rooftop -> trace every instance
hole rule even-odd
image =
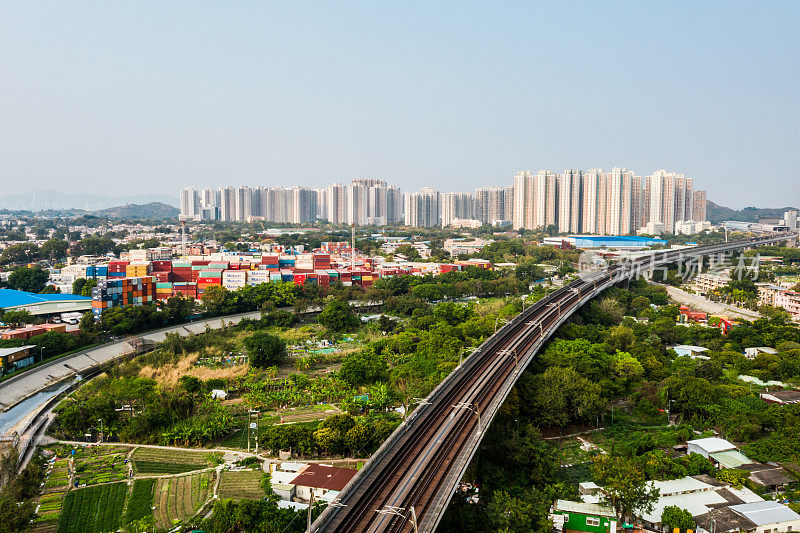
[[[72,294],[37,294],[28,292],[9,289],[0,289],[0,308],[8,309],[21,306],[41,304],[52,302],[79,301],[91,301],[91,298]]]
[[[598,516],[617,517],[614,511],[612,508],[598,504],[572,501],[558,499],[553,508],[554,511],[561,511],[569,513],[577,513]]]
[[[9,356],[24,350],[37,347],[38,346],[32,345],[25,345],[23,346],[7,348],[0,348],[0,357]]]
[[[735,449],[736,447],[725,439],[714,437],[696,439],[687,441],[687,445],[694,445],[703,449],[708,453],[712,453]]]
[[[291,482],[291,484],[307,487],[318,488],[341,491],[345,486],[355,475],[357,471],[352,469],[327,466],[316,463],[309,463]]]
[[[731,506],[730,509],[746,518],[759,526],[779,523],[789,521],[796,521],[800,520],[800,515],[785,505],[772,501],[762,501]]]
[[[737,449],[733,449],[709,454],[710,457],[726,468],[738,468],[742,465],[752,463],[752,461],[745,455]]]

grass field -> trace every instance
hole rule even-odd
[[[210,467],[211,454],[207,452],[174,451],[165,449],[145,448],[140,447],[136,449],[132,457],[136,474],[176,474]]]
[[[263,474],[261,471],[222,471],[218,492],[220,498],[241,499],[261,499],[265,494],[260,485]]]
[[[581,441],[576,438],[572,437],[563,440],[557,443],[557,447],[561,455],[561,465],[570,465],[584,463],[590,461],[590,454],[581,448]]]
[[[155,516],[158,529],[170,529],[178,522],[194,515],[203,503],[208,498],[213,487],[214,476],[213,472],[203,472],[195,474],[157,479],[154,490]]]
[[[59,520],[58,533],[108,532],[117,530],[120,526],[121,519],[128,487],[126,483],[112,483],[68,492],[65,497]]]

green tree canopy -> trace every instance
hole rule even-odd
[[[250,337],[244,340],[244,345],[248,353],[250,365],[257,368],[266,368],[281,363],[286,356],[286,344],[284,340],[265,331],[257,331]]]
[[[319,323],[332,331],[341,332],[355,329],[360,323],[359,319],[347,302],[334,299],[328,302],[318,318]]]
[[[17,290],[35,293],[40,293],[45,287],[46,283],[49,278],[49,273],[45,270],[35,267],[20,267],[13,271],[9,277],[8,282],[10,287]]]

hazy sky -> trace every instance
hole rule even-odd
[[[187,185],[324,185],[357,177],[382,177],[406,190],[432,184],[446,191],[510,183],[516,170],[626,166],[643,176],[660,167],[687,173],[712,201],[736,207],[800,205],[800,2],[632,2],[628,3],[502,2],[219,2],[42,2],[0,2],[0,195],[46,189],[119,195],[148,192],[170,194]]]

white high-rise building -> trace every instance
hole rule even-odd
[[[440,225],[440,200],[441,194],[438,190],[427,187],[416,193],[404,193],[404,208],[405,224],[409,226],[418,227],[431,227]]]
[[[315,190],[316,197],[316,201],[317,219],[328,220],[328,188],[320,188]]]
[[[512,225],[513,229],[534,229],[534,212],[535,208],[534,195],[534,177],[531,171],[525,170],[517,173],[514,182],[514,195]]]
[[[180,200],[181,210],[181,215],[186,218],[198,218],[200,213],[200,206],[201,208],[200,198],[198,191],[191,187],[181,189],[181,196]]]
[[[581,231],[582,185],[582,179],[583,173],[579,170],[568,169],[563,172],[559,178],[558,211],[558,226],[559,232],[566,233],[570,232],[577,233]]]
[[[496,220],[502,220],[506,219],[506,188],[495,186],[488,186],[475,189],[474,197],[473,218],[489,224]],[[511,188],[511,200],[513,203],[513,185]]]
[[[471,194],[460,192],[449,192],[441,194],[441,225],[444,227],[451,225],[453,220],[462,219],[473,219],[473,199]]]
[[[328,188],[328,219],[331,224],[346,224],[348,219],[348,187],[339,183],[335,183]]]
[[[220,189],[220,202],[221,220],[226,221],[232,221],[236,220],[236,191],[232,186],[228,186]]]

